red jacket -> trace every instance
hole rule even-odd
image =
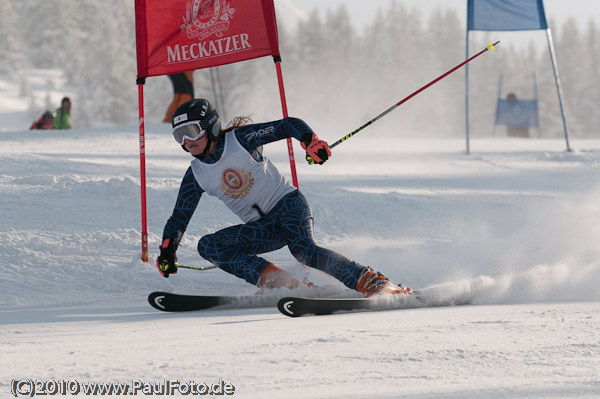
[[[31,125],[30,130],[38,129],[41,130],[48,130],[53,128],[53,120],[54,118],[52,114],[48,111],[43,114],[40,118]]]

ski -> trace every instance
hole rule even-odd
[[[388,295],[370,298],[314,298],[292,297],[285,297],[279,300],[277,304],[278,310],[283,314],[290,317],[296,317],[308,315],[327,315],[339,312],[350,312],[406,309],[428,307],[463,305],[470,304],[472,300],[470,296],[451,298],[442,300],[419,293],[404,295]]]
[[[218,308],[252,308],[276,306],[277,300],[282,296],[251,295],[243,296],[219,296],[197,295],[187,295],[162,292],[151,292],[148,297],[148,301],[151,306],[158,310],[168,312],[179,312],[194,311]]]
[[[369,298],[349,298],[331,297],[331,293],[326,290],[318,291],[310,291],[310,297],[277,295],[275,292],[268,295],[243,295],[237,296],[215,295],[187,295],[156,291],[149,294],[148,301],[151,306],[158,310],[166,312],[179,312],[196,311],[212,309],[237,309],[267,307],[277,307],[280,312],[287,316],[294,317],[309,315],[325,315],[340,312],[347,312],[385,310],[461,305],[470,304],[473,298],[468,294],[448,294],[415,292],[414,294],[402,295],[388,295]],[[296,294],[304,295],[308,293],[300,291]]]
[[[325,315],[340,311],[355,311],[363,309],[368,309],[372,304],[370,299],[364,298],[326,299],[320,299],[293,297],[284,297],[278,301],[277,306],[279,311],[286,316],[297,317],[311,314],[314,315]]]

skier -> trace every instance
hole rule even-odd
[[[302,147],[316,163],[323,164],[331,154],[328,144],[320,139],[304,121],[291,117],[275,121],[249,125],[249,118],[237,117],[228,128],[222,129],[217,111],[207,99],[194,99],[180,106],[175,112],[172,119],[173,135],[178,144],[194,157],[182,180],[174,209],[164,228],[157,264],[159,272],[165,277],[177,273],[176,250],[203,193],[218,197],[244,222],[202,237],[198,243],[199,254],[216,266],[262,289],[293,288],[306,284],[258,255],[287,247],[298,262],[330,274],[348,287],[369,296],[386,293],[412,293],[411,289],[393,284],[383,274],[315,244],[313,236],[313,213],[303,194],[286,180],[269,160],[262,155],[262,145],[292,137],[300,141]]]

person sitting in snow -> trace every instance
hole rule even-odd
[[[50,111],[46,111],[40,118],[31,125],[30,130],[48,130],[53,128],[53,124],[54,116]]]
[[[218,197],[245,223],[228,227],[202,237],[197,246],[200,255],[219,268],[261,288],[292,288],[307,284],[258,255],[287,247],[298,262],[329,274],[350,288],[369,296],[386,293],[411,294],[411,289],[393,284],[383,274],[332,251],[316,245],[313,235],[313,213],[304,195],[284,178],[275,167],[262,153],[263,145],[292,137],[298,140],[311,158],[318,164],[323,164],[331,154],[328,144],[320,139],[303,120],[291,117],[275,121],[251,125],[248,117],[236,117],[229,128],[222,129],[217,111],[207,99],[194,99],[178,107],[172,118],[173,135],[177,143],[194,157],[182,180],[174,209],[164,228],[160,250],[156,263],[160,274],[166,277],[177,272],[177,249],[203,193]]]
[[[70,117],[71,107],[71,101],[69,97],[64,97],[61,102],[61,107],[56,110],[53,125],[53,129],[71,129]]]

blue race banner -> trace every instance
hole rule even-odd
[[[467,30],[498,31],[529,30],[533,30],[548,29],[542,0],[468,0],[467,23]]]
[[[496,114],[496,125],[503,125],[511,127],[538,127],[539,123],[538,123],[537,100],[502,99],[498,99]]]

